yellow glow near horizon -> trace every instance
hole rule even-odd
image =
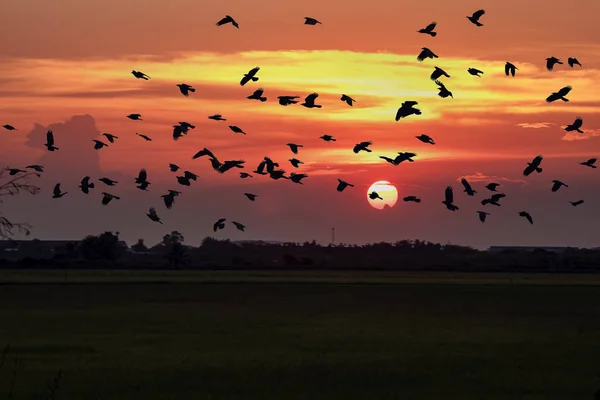
[[[412,122],[436,119],[448,114],[476,118],[492,111],[525,114],[556,110],[556,105],[545,103],[544,98],[567,83],[573,86],[578,101],[569,106],[573,112],[596,112],[594,85],[595,70],[568,70],[558,74],[549,75],[543,66],[521,63],[518,78],[507,78],[504,74],[504,61],[444,58],[443,66],[453,78],[443,81],[454,94],[454,99],[442,99],[437,96],[437,87],[429,78],[435,62],[417,63],[414,55],[379,53],[359,53],[348,51],[314,51],[246,52],[227,54],[203,53],[183,56],[170,61],[136,57],[126,60],[43,60],[17,59],[2,65],[9,80],[4,89],[14,93],[10,102],[21,100],[29,106],[39,106],[34,102],[47,102],[56,95],[72,92],[74,97],[61,98],[61,106],[81,104],[106,108],[157,107],[168,112],[197,110],[195,99],[203,97],[202,89],[188,100],[180,97],[174,85],[181,82],[199,85],[210,85],[225,97],[211,101],[220,103],[218,110],[255,115],[255,104],[244,99],[256,88],[264,85],[266,97],[288,94],[305,96],[314,91],[320,93],[319,102],[325,106],[318,112],[309,112],[302,107],[280,107],[274,101],[261,108],[261,115],[285,115],[291,118],[316,119],[328,121],[392,122],[397,109],[404,100],[416,100],[424,114],[402,122],[402,126]],[[238,83],[243,73],[257,65],[261,67],[257,84],[241,88]],[[76,93],[111,91],[122,91],[107,105],[107,98],[78,98]],[[152,76],[151,81],[141,82],[131,77],[132,65]],[[146,98],[130,97],[127,91],[146,87],[156,92]],[[484,78],[474,78],[465,72],[474,63],[487,73]],[[338,100],[341,92],[357,98],[356,106],[349,108]],[[42,86],[38,79],[39,75],[45,77]]]
[[[396,188],[387,181],[381,181],[374,182],[369,188],[367,194],[367,198],[369,203],[373,208],[381,210],[387,207],[393,207],[397,203],[398,197],[398,192]],[[378,193],[383,200],[377,199],[373,200],[368,196],[373,191]]]

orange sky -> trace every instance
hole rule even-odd
[[[339,241],[358,242],[412,238],[486,246],[492,244],[598,245],[590,235],[593,220],[600,217],[598,173],[577,163],[600,154],[600,99],[594,84],[600,68],[600,29],[595,19],[600,13],[599,1],[576,0],[567,3],[542,1],[420,1],[408,6],[397,1],[347,3],[336,0],[282,3],[271,1],[118,1],[86,2],[27,0],[5,6],[0,19],[0,37],[11,38],[0,43],[0,124],[15,125],[17,132],[0,131],[3,141],[0,157],[11,168],[42,162],[47,169],[39,184],[45,189],[38,197],[5,203],[12,214],[35,225],[33,235],[42,238],[74,238],[104,230],[119,230],[130,243],[142,236],[151,243],[173,228],[181,231],[192,245],[211,232],[212,222],[219,218],[237,219],[249,226],[245,235],[228,227],[218,237],[327,241],[330,226],[337,226]],[[288,141],[304,144],[297,157],[306,163],[297,171],[309,174],[304,186],[260,177],[241,181],[236,170],[219,176],[205,159],[190,160],[195,151],[207,146],[221,159],[244,159],[250,172],[264,156],[272,157],[290,173]],[[424,198],[421,204],[398,202],[394,209],[375,210],[368,205],[366,191],[377,180],[386,180],[397,186],[400,198],[412,194]],[[181,189],[167,166],[171,161],[201,176],[178,200],[173,210],[166,210],[159,196],[169,189]],[[108,191],[123,198],[103,208],[99,203],[103,184],[98,182],[96,192],[86,197],[76,189],[82,175],[107,176],[122,183]],[[502,207],[493,208],[485,226],[476,219],[488,180],[502,182],[507,197]],[[322,109],[277,105],[277,95],[305,95],[317,91]],[[441,99],[429,76],[435,65],[444,68],[452,77],[442,79],[455,98]],[[424,114],[395,122],[396,109],[406,100],[416,100]],[[392,156],[399,151],[417,152],[416,162],[393,167],[378,157]],[[521,173],[526,162],[543,153],[545,172],[525,179]],[[142,166],[150,171],[151,193],[140,192],[130,182]],[[172,124],[187,120],[198,127],[178,142],[171,140]],[[447,184],[452,184],[460,210],[452,214],[440,203]],[[573,86],[569,103],[545,103],[544,98],[565,85]],[[96,153],[92,141],[105,131],[120,137],[116,143]],[[59,151],[50,155],[43,149],[44,133],[53,124]],[[584,118],[583,135],[568,134],[561,129],[580,115]],[[260,81],[239,87],[241,75],[258,64]],[[475,198],[466,197],[458,180],[466,175],[479,193]],[[70,193],[61,200],[49,199],[52,186],[59,181]],[[155,206],[166,225],[156,225],[144,216],[148,206]],[[487,9],[479,29],[464,18],[480,8]],[[419,63],[415,57],[425,45],[441,57]],[[353,144],[372,139],[372,153],[352,154]],[[240,29],[214,24],[227,13],[239,21]],[[545,69],[545,57],[556,56],[566,62],[550,72]],[[438,36],[434,38],[415,32],[436,20]],[[258,87],[265,88],[266,103],[245,99]],[[504,76],[504,62],[511,61],[519,68],[515,79]],[[357,185],[340,194],[334,190],[339,177]],[[184,82],[198,89],[186,99],[175,85]],[[535,217],[532,228],[515,214],[525,208]],[[413,137],[423,132],[435,138],[436,146],[423,144]],[[552,179],[564,180],[570,187],[550,193]],[[134,80],[131,69],[141,70],[152,77],[151,81]],[[343,92],[358,100],[352,109],[338,99]],[[235,135],[226,127],[230,122],[243,128],[249,135]],[[571,68],[566,64],[567,57],[578,57],[584,68]],[[323,25],[303,26],[305,15],[319,19]],[[472,77],[466,71],[470,66],[484,71],[483,78]],[[327,144],[318,138],[327,132],[339,141]],[[129,113],[142,113],[144,122],[126,120]],[[229,121],[217,122],[206,117],[219,112]],[[253,204],[242,195],[245,191],[260,195]],[[145,144],[134,132],[148,134],[154,141]],[[582,198],[587,202],[575,209],[567,203]]]

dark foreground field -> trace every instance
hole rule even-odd
[[[6,398],[18,359],[12,399],[43,399],[48,392],[46,385],[60,368],[65,372],[55,399],[135,400],[140,399],[287,399],[591,399],[598,386],[597,376],[600,372],[600,286],[572,284],[582,277],[572,277],[570,285],[526,284],[534,279],[514,276],[512,286],[502,277],[483,285],[480,277],[468,283],[463,275],[459,284],[423,284],[381,283],[345,284],[313,276],[313,282],[278,282],[273,279],[211,283],[135,283],[129,278],[120,283],[0,284],[0,347],[10,342],[11,350],[0,372],[0,399]]]

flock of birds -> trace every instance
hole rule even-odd
[[[286,170],[279,168],[280,164],[265,156],[253,173],[260,175],[267,175],[273,180],[286,179],[301,185],[308,174],[292,172],[286,177]],[[207,156],[214,170],[221,174],[234,168],[243,170],[245,160],[226,160],[222,162],[208,149],[204,148],[193,155],[192,160]],[[438,95],[442,98],[453,97],[452,92],[439,80],[443,77],[450,78],[449,74],[441,68],[435,66],[430,78],[438,87]],[[404,101],[396,112],[395,122],[413,115],[421,115],[417,101]],[[495,194],[481,201],[482,206],[489,205],[500,206],[499,201],[507,195],[498,192],[499,183],[491,182],[484,187]],[[413,162],[417,154],[409,152],[399,152],[394,157],[380,156],[381,159],[396,167],[406,161]],[[572,86],[566,86],[547,96],[546,102],[550,103],[559,100],[569,102],[567,96],[571,92]],[[173,139],[177,140],[196,127],[192,124],[182,121],[173,126]],[[538,155],[524,168],[523,175],[528,176],[534,172],[541,173],[543,156]],[[242,87],[251,82],[258,82],[260,67],[256,66],[243,75],[239,83]],[[454,204],[453,188],[447,185],[443,203],[449,211],[455,211],[460,208]],[[146,170],[142,169],[134,180],[138,189],[146,191],[150,184]],[[189,171],[185,171],[175,178],[181,186],[190,186],[192,181],[196,181],[197,175]],[[109,143],[95,139],[93,149],[100,150],[115,142],[118,137],[109,133],[102,134]],[[319,93],[310,93],[300,105],[306,108],[322,108],[322,105],[316,103]],[[171,190],[161,196],[167,209],[171,209],[180,191]],[[416,58],[419,62],[438,58],[436,53],[424,46]],[[485,14],[485,10],[479,10],[466,17],[475,27],[482,27],[481,17]],[[84,176],[79,186],[83,193],[88,194],[95,186],[90,176]],[[299,103],[300,96],[284,96],[278,96],[278,101],[281,106],[287,106]],[[563,128],[569,132],[575,131],[582,133],[583,118],[577,117],[574,122]],[[51,152],[59,150],[55,143],[53,132],[47,131],[45,147]],[[362,151],[371,152],[372,141],[365,141],[354,145],[353,152],[357,154]],[[257,88],[247,99],[263,102],[267,101],[262,88]],[[196,90],[190,84],[182,83],[177,85],[182,95],[187,97]],[[436,37],[436,21],[416,32]],[[221,26],[230,24],[239,29],[239,23],[232,17],[227,15],[215,24]],[[546,69],[552,72],[557,64],[564,64],[561,60],[555,57],[550,57],[546,59]],[[505,75],[515,77],[518,68],[510,62],[505,62]],[[155,222],[163,224],[155,208],[151,206],[146,217]],[[121,198],[108,192],[102,192],[103,197],[101,203],[106,206],[113,200]],[[467,179],[463,178],[461,182],[467,195],[474,196],[477,192],[473,190]],[[355,185],[338,178],[337,191],[341,192]],[[424,133],[415,138],[426,144],[435,145],[434,139]],[[54,187],[52,198],[58,199],[66,195],[61,189],[59,182]],[[226,219],[221,218],[212,225],[215,232],[225,228]],[[149,80],[150,76],[140,71],[132,70],[131,73],[136,79]],[[562,187],[569,187],[564,183],[555,179],[550,191],[555,192]],[[352,108],[355,100],[343,93],[340,100]],[[296,156],[303,144],[287,143],[292,153]],[[590,168],[596,168],[596,157],[579,163]],[[305,17],[305,25],[313,26],[322,23],[315,18]],[[479,78],[484,72],[475,68],[468,68],[467,73]],[[229,125],[229,129],[236,134],[247,134],[237,125]],[[116,181],[104,177],[98,180],[107,186],[115,186]],[[45,169],[40,165],[29,165],[25,168],[41,173]],[[522,211],[518,213],[533,225],[533,217],[526,211]],[[294,168],[298,168],[303,162],[294,157],[288,160]],[[575,58],[570,57],[567,62],[572,69],[576,64],[581,68],[580,62]],[[134,113],[126,116],[131,120],[143,121],[141,114]],[[220,113],[207,117],[215,121],[227,121]],[[415,196],[406,196],[403,201],[419,203],[421,199]],[[489,213],[484,211],[477,211],[480,221],[484,223]],[[9,176],[27,171],[17,168],[8,168]],[[320,138],[326,142],[336,142],[333,136],[324,134]],[[246,227],[237,221],[231,222],[239,231],[244,231]],[[368,198],[384,200],[377,192],[370,192]],[[177,164],[169,164],[169,170],[175,173],[181,169]],[[240,177],[244,179],[254,177],[249,172],[240,172]],[[251,201],[255,201],[257,194],[243,193]],[[147,142],[152,140],[149,136],[135,133]],[[583,200],[570,202],[574,207],[583,204]],[[7,130],[17,130],[14,126],[8,124],[3,126]]]

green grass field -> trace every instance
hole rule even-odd
[[[69,272],[68,285],[42,283],[65,281],[62,271],[5,271],[0,276],[0,346],[10,342],[12,350],[0,372],[0,399],[6,398],[14,370],[14,358],[19,360],[12,399],[43,399],[49,382],[60,368],[65,372],[55,399],[135,400],[140,399],[288,399],[591,399],[598,386],[600,370],[600,279],[583,276],[387,273],[181,272]]]

